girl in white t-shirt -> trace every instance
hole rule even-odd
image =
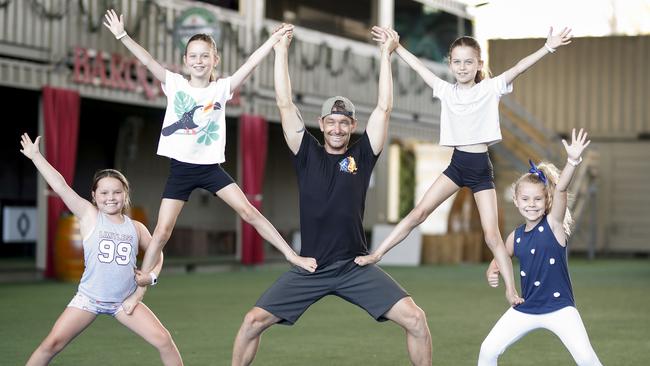
[[[161,82],[168,101],[158,147],[158,154],[171,158],[170,172],[163,195],[157,223],[150,246],[143,260],[142,271],[136,278],[139,285],[152,284],[152,279],[148,274],[171,235],[176,220],[194,188],[203,188],[224,200],[230,206],[263,237],[283,253],[288,261],[311,272],[317,267],[314,258],[305,258],[296,254],[268,220],[249,202],[244,194],[220,165],[225,159],[225,105],[234,92],[247,78],[283,35],[294,30],[292,25],[282,24],[248,59],[244,64],[229,77],[216,80],[213,73],[220,59],[215,43],[211,36],[204,34],[196,34],[188,41],[183,58],[184,63],[189,71],[189,80],[164,68],[142,47],[129,37],[124,28],[123,15],[118,16],[114,10],[107,10],[104,24],[138,59]]]
[[[385,253],[404,239],[414,228],[420,224],[443,202],[462,187],[469,187],[473,192],[479,212],[486,243],[490,248],[501,271],[506,287],[506,298],[512,306],[523,302],[516,291],[510,258],[507,253],[498,226],[497,198],[493,178],[492,166],[488,153],[488,146],[501,140],[498,107],[500,96],[512,92],[512,81],[547,54],[555,52],[556,48],[570,43],[571,38],[570,29],[566,28],[554,36],[551,28],[543,47],[521,60],[514,66],[495,78],[484,79],[482,70],[483,64],[480,47],[475,39],[467,36],[459,38],[452,43],[449,50],[449,66],[456,80],[455,84],[448,83],[435,75],[416,57],[400,45],[395,51],[408,65],[416,71],[433,90],[433,96],[441,100],[440,145],[455,147],[449,167],[435,181],[418,204],[394,229],[374,253],[355,259],[361,265],[379,261]]]

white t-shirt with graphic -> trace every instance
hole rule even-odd
[[[441,103],[440,130],[440,139],[439,144],[445,146],[458,146],[484,143],[491,145],[498,142],[502,139],[499,120],[499,101],[502,95],[512,92],[512,83],[506,84],[503,75],[484,80],[468,89],[460,89],[457,84],[452,84],[437,78],[433,88],[433,96],[440,99]]]
[[[230,78],[224,78],[210,83],[207,87],[201,88],[192,87],[184,76],[166,70],[166,80],[162,88],[167,97],[167,105],[158,147],[157,154],[178,160],[182,162],[207,165],[225,162],[225,144],[226,140],[225,117],[225,110],[226,102],[232,98],[230,91]]]

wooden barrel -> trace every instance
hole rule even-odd
[[[128,212],[126,214],[133,220],[141,222],[143,225],[148,226],[148,219],[146,211],[144,207],[140,206],[132,206]]]
[[[65,281],[73,281],[78,282],[80,279],[84,270],[84,259],[82,238],[80,233],[79,222],[77,218],[73,215],[65,215],[60,218],[58,224],[54,252],[55,276],[59,279]]]
[[[447,233],[449,234],[437,235],[422,235],[422,255],[421,260],[423,264],[458,264],[462,262],[463,246],[463,241],[464,237],[462,233]]]

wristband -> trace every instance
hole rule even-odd
[[[574,160],[570,158],[567,158],[567,162],[572,165],[572,166],[577,167],[582,161],[583,160],[581,156],[576,160]]]
[[[124,31],[114,37],[118,40],[120,40],[124,37],[127,36],[127,33],[124,29]]]
[[[154,272],[150,272],[151,282],[150,286],[154,286],[158,283],[158,279],[157,276]]]
[[[551,47],[546,43],[545,42],[544,46],[549,53],[553,53],[557,50]]]

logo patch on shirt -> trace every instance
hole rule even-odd
[[[355,159],[351,156],[349,156],[340,161],[339,164],[340,171],[345,172],[351,174],[356,174],[357,170],[357,165]]]

